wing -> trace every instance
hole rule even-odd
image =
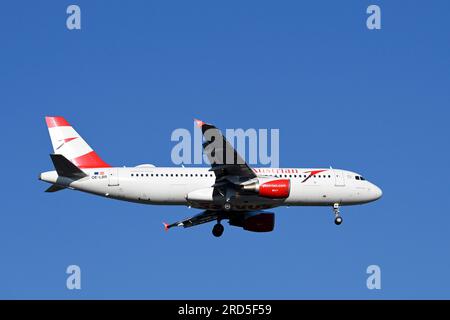
[[[212,125],[199,120],[195,120],[197,126],[201,128],[203,136],[205,140],[203,144],[204,153],[206,154],[211,164],[211,171],[214,171],[216,176],[216,182],[231,176],[237,177],[241,180],[248,180],[256,177],[256,175],[245,161],[225,138],[219,129]]]
[[[212,198],[213,206],[205,201],[198,202],[194,201],[189,202],[193,207],[206,210],[195,216],[169,224],[164,223],[165,229],[167,230],[173,227],[190,227],[216,220],[218,221],[213,230],[214,236],[219,236],[223,233],[223,228],[216,229],[222,219],[229,219],[230,225],[242,227],[246,230],[262,232],[263,231],[271,231],[273,228],[273,214],[270,212],[271,220],[267,218],[267,213],[259,212],[256,222],[252,222],[252,217],[251,210],[241,209],[236,209],[235,203],[235,199],[244,193],[243,188],[248,184],[250,180],[257,178],[255,173],[225,138],[219,129],[212,125],[199,120],[195,120],[198,127],[200,127],[205,141],[203,145],[204,152],[207,156],[211,165],[210,171],[214,171],[216,178],[212,192]],[[266,228],[259,228],[262,224]],[[262,223],[261,218],[265,220]]]

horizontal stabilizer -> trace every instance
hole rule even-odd
[[[46,192],[56,192],[64,189],[67,187],[60,186],[53,184],[53,185],[49,187],[49,188],[44,191]]]
[[[64,177],[73,178],[77,178],[79,179],[87,176],[88,175],[76,166],[70,161],[62,155],[60,154],[50,154],[50,156],[54,165],[55,169],[57,172],[59,176]]]

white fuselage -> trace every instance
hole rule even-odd
[[[83,169],[87,176],[78,180],[59,177],[55,171],[44,172],[40,176],[41,180],[73,189],[115,199],[146,204],[173,205],[185,205],[200,208],[208,209],[220,208],[220,204],[215,204],[212,195],[212,187],[215,182],[215,174],[207,168],[189,168],[157,167],[144,165],[131,168],[111,168]],[[290,180],[290,192],[288,197],[284,199],[271,199],[254,195],[239,196],[233,200],[233,209],[238,210],[257,210],[280,206],[328,206],[337,203],[341,205],[351,205],[365,203],[379,199],[382,194],[380,188],[366,180],[361,180],[359,175],[350,171],[334,169],[284,168],[254,168],[258,178],[281,178]],[[320,171],[312,176],[311,171]]]

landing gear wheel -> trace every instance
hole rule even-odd
[[[343,221],[342,217],[340,216],[339,203],[334,203],[333,207],[333,211],[335,216],[335,220],[334,222],[336,225],[340,225]]]
[[[223,225],[222,225],[219,223],[215,224],[212,230],[212,234],[216,237],[220,237],[223,233],[224,229]]]
[[[231,203],[227,202],[226,202],[223,207],[224,207],[224,210],[229,211],[231,208]]]

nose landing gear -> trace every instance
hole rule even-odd
[[[336,225],[340,225],[343,221],[342,217],[340,215],[339,207],[339,203],[335,203],[333,206],[333,210],[335,215],[335,219],[334,222]]]

